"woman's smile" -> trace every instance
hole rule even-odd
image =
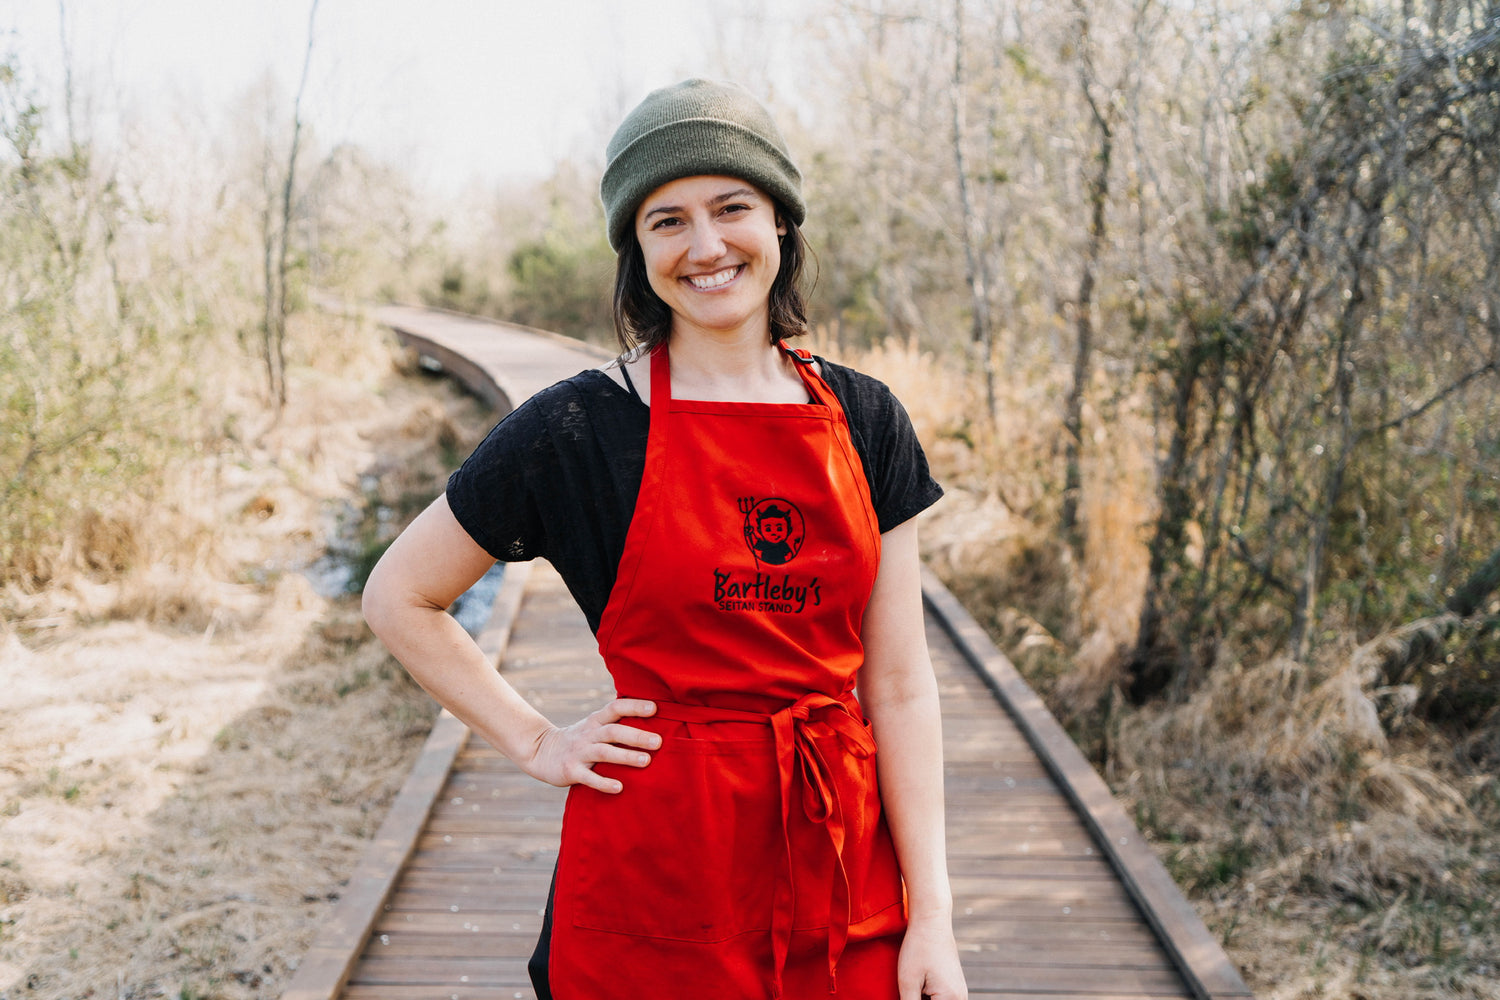
[[[685,278],[694,288],[700,291],[712,291],[723,288],[735,279],[744,270],[744,265],[734,265],[707,275],[692,275]]]

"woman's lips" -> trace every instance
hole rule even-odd
[[[694,275],[686,276],[685,280],[694,288],[701,291],[711,291],[726,285],[735,279],[743,269],[745,265],[741,264],[722,269],[707,275]]]

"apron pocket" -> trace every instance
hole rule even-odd
[[[581,928],[640,936],[700,942],[720,941],[746,932],[769,931],[775,888],[782,879],[784,849],[773,744],[768,740],[701,740],[667,736],[646,769],[598,765],[597,772],[621,779],[625,790],[614,796],[577,786],[571,790],[564,841],[577,857],[573,924]]]

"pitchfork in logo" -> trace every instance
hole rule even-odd
[[[762,563],[773,565],[783,565],[794,559],[800,550],[805,538],[805,522],[799,509],[787,500],[778,497],[766,498],[758,501],[753,497],[740,497],[739,510],[743,517],[743,532],[746,543],[756,561],[758,570]]]

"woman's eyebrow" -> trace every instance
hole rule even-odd
[[[709,205],[719,205],[726,201],[747,196],[754,197],[757,193],[749,187],[742,187],[719,195],[710,200]]]
[[[754,197],[757,193],[749,187],[743,187],[717,195],[707,203],[712,206],[716,206],[733,199],[749,196]],[[648,219],[657,214],[672,214],[684,212],[683,206],[659,206],[648,210],[642,220]]]

